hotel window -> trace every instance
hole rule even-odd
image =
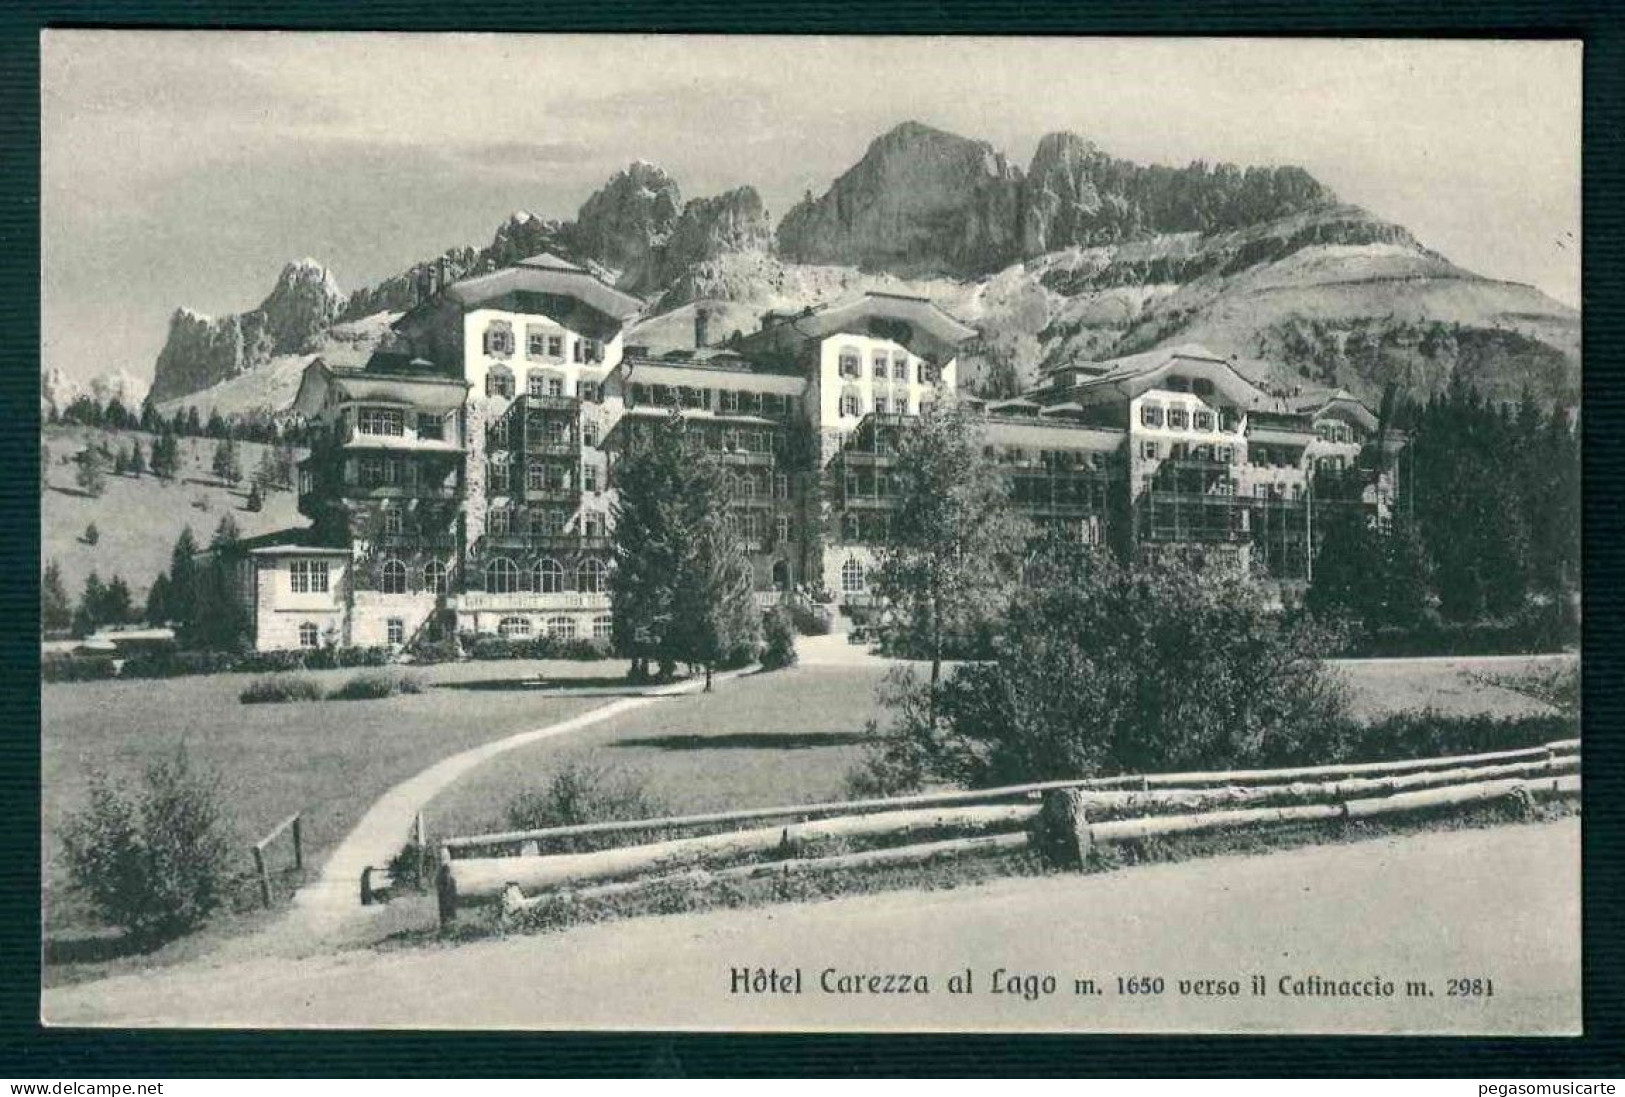
[[[313,622],[304,622],[299,627],[298,633],[300,646],[307,649],[314,649],[318,647],[320,634],[318,626]]]
[[[546,352],[548,357],[562,359],[564,356],[564,340],[562,335],[549,335],[547,338],[547,347]]]
[[[488,529],[491,534],[501,536],[509,533],[511,526],[511,513],[507,508],[499,507],[491,510],[488,515],[487,520]]]
[[[557,418],[546,420],[545,431],[545,439],[549,444],[558,445],[568,444],[571,440],[570,435],[570,426],[567,421]]]
[[[417,417],[417,432],[420,439],[427,440],[443,440],[445,433],[445,422],[443,418],[437,415],[420,413]]]
[[[359,460],[360,486],[369,487],[391,486],[398,482],[398,467],[394,461],[376,457],[365,457]]]
[[[386,640],[389,645],[399,646],[405,643],[405,628],[403,619],[397,617],[387,618],[386,629]]]
[[[889,402],[887,396],[877,394],[874,398],[874,409],[877,414],[884,415],[888,413],[889,409]]]
[[[407,589],[407,567],[401,560],[391,559],[384,562],[380,570],[380,590],[386,594],[405,594]]]
[[[548,490],[548,466],[540,462],[533,462],[528,465],[526,483],[528,491],[541,491]]]
[[[1153,403],[1146,403],[1141,405],[1141,421],[1143,426],[1155,428],[1160,428],[1163,423],[1163,415],[1161,405]]]
[[[545,390],[545,378],[538,374],[533,373],[528,377],[527,390],[529,396],[538,397],[544,394]]]
[[[602,401],[602,385],[596,382],[580,381],[578,385],[578,395],[581,400],[596,403]]]
[[[741,538],[748,542],[755,542],[761,539],[762,516],[756,512],[747,512],[739,517],[739,530]]]
[[[601,615],[594,618],[592,624],[592,639],[597,640],[611,640],[613,635],[613,617],[606,615]]]
[[[780,514],[775,517],[775,537],[778,542],[784,542],[791,539],[791,520],[788,515]]]
[[[1206,410],[1196,410],[1194,414],[1194,429],[1205,432],[1210,432],[1214,430],[1215,421],[1214,412]]]
[[[398,507],[388,506],[382,509],[382,531],[386,536],[401,535],[403,527],[403,517],[402,512]]]
[[[547,619],[547,633],[550,638],[560,640],[572,640],[576,638],[576,625],[574,619],[564,616],[557,616]]]
[[[933,385],[937,383],[939,378],[939,370],[935,364],[920,362],[918,369],[919,383]]]
[[[498,557],[491,560],[485,567],[485,583],[487,592],[501,594],[514,593],[520,591],[520,572],[513,560],[505,557]]]
[[[861,365],[862,361],[861,352],[855,347],[843,347],[839,353],[839,375],[843,377],[857,378],[861,376]]]
[[[498,628],[499,635],[506,639],[521,638],[528,638],[531,633],[531,624],[529,618],[515,616],[501,618]]]
[[[737,413],[739,409],[739,392],[732,390],[722,389],[718,395],[718,410],[722,413]]]
[[[840,415],[845,416],[851,416],[855,417],[861,415],[861,397],[856,394],[843,394],[840,399]]]
[[[542,357],[546,355],[547,347],[547,335],[543,332],[532,330],[527,333],[527,354],[531,357]]]
[[[1170,407],[1167,412],[1167,424],[1170,429],[1186,430],[1190,426],[1189,413],[1184,407]]]
[[[603,593],[606,588],[607,571],[606,566],[600,559],[585,559],[578,565],[576,576],[577,591],[594,594]]]
[[[900,353],[894,356],[893,363],[893,370],[892,375],[894,380],[903,381],[907,381],[909,375],[907,355]]]
[[[357,428],[360,433],[374,435],[402,436],[404,432],[404,415],[399,409],[367,408],[360,408],[357,414]]]
[[[1235,460],[1235,452],[1233,447],[1229,446],[1215,446],[1213,450],[1214,460],[1220,463],[1227,464],[1232,464]]]
[[[537,528],[537,532],[543,536],[557,536],[563,532],[567,517],[565,512],[556,508],[548,508],[538,512],[535,517]]]
[[[863,564],[857,558],[849,557],[842,565],[841,571],[842,591],[847,594],[859,594],[865,590],[865,574]]]
[[[307,495],[312,493],[314,489],[314,475],[307,469],[299,469],[299,494],[303,495]]]
[[[290,563],[290,579],[292,593],[325,593],[329,591],[329,566],[326,561],[316,560],[295,560]]]
[[[447,593],[447,569],[445,564],[438,561],[431,561],[424,566],[423,573],[423,580],[424,588],[431,593],[442,594]]]
[[[596,447],[599,442],[599,427],[596,419],[588,418],[582,421],[582,440],[585,445]]]
[[[508,324],[496,321],[487,328],[484,338],[484,349],[486,354],[503,356],[512,355],[514,347],[514,338],[512,330]]]
[[[788,497],[788,478],[787,474],[775,474],[774,479],[774,498],[780,500],[786,500]]]
[[[1270,485],[1262,483],[1254,484],[1254,496],[1260,499],[1266,499],[1270,497]]]
[[[534,566],[532,579],[534,590],[539,593],[549,594],[562,592],[564,588],[564,569],[558,561],[545,557]]]
[[[595,492],[599,490],[598,469],[595,465],[584,465],[582,469],[582,490],[590,492]]]
[[[606,520],[604,514],[597,512],[588,512],[583,515],[583,534],[588,537],[602,537],[606,535]]]
[[[879,380],[883,380],[887,377],[888,363],[888,358],[885,352],[875,352],[872,359],[873,367],[873,377]]]
[[[493,369],[486,374],[486,395],[493,397],[511,398],[515,391],[515,383],[512,373],[504,369]]]
[[[850,542],[856,542],[861,540],[861,528],[859,518],[856,514],[845,514],[843,518],[843,539]]]
[[[1146,441],[1142,443],[1142,458],[1148,460],[1154,460],[1158,459],[1159,453],[1159,448],[1158,443],[1151,441]]]

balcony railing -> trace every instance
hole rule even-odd
[[[750,467],[773,467],[776,462],[775,455],[770,452],[720,451],[717,455],[724,465]]]
[[[357,499],[415,499],[453,501],[459,498],[460,490],[456,484],[376,484],[344,483],[337,486],[337,492],[341,497]]]
[[[545,593],[523,591],[510,593],[468,592],[447,598],[449,608],[465,611],[535,611],[585,609],[610,609],[610,597],[608,593],[595,593],[572,591]]]
[[[447,549],[455,548],[457,544],[456,536],[450,532],[436,533],[404,532],[382,534],[375,540],[380,547],[387,548],[412,550]]]
[[[570,533],[540,533],[519,531],[500,533],[487,533],[480,542],[481,549],[508,549],[572,552],[607,552],[612,546],[611,538],[604,535],[589,536]]]
[[[578,397],[559,395],[527,394],[525,398],[525,407],[532,410],[565,412],[574,413],[579,410],[581,402]]]
[[[571,503],[578,502],[581,492],[573,487],[533,487],[527,484],[523,487],[522,495],[527,501]]]
[[[525,449],[531,454],[535,455],[569,457],[579,457],[580,449],[579,442],[572,437],[560,439],[539,433],[527,432],[525,436]]]

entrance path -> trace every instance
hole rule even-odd
[[[450,756],[391,788],[378,799],[328,857],[317,879],[297,891],[287,916],[264,933],[244,941],[253,941],[252,951],[262,953],[283,944],[295,952],[318,951],[325,946],[368,944],[423,919],[426,903],[402,901],[391,914],[390,905],[360,906],[360,877],[366,867],[384,868],[408,841],[417,813],[438,794],[487,760],[539,741],[567,734],[649,705],[660,698],[702,690],[703,677],[651,688],[639,696],[625,697],[566,720],[497,740]],[[714,681],[721,684],[750,670],[716,673]]]

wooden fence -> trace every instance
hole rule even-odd
[[[1579,794],[1579,739],[1525,749],[1390,762],[1212,773],[1177,773],[1047,782],[990,789],[610,822],[449,838],[440,841],[436,882],[442,923],[452,921],[463,907],[489,905],[510,914],[551,898],[594,899],[635,893],[669,885],[929,863],[940,859],[1032,848],[1054,864],[1087,865],[1095,848],[1109,843],[1271,825],[1347,821],[1422,810],[1454,810],[1497,801],[1526,806],[1536,798]],[[558,844],[586,837],[632,841],[586,852],[559,851]],[[878,847],[843,852],[849,841]]]
[[[301,813],[296,812],[279,823],[253,846],[252,853],[263,906],[269,908],[272,904],[272,880],[265,851],[278,838],[285,833],[290,833],[294,868],[301,871],[304,867],[302,817]]]

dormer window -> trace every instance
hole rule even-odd
[[[893,357],[893,379],[899,381],[907,381],[909,376],[908,362],[906,354],[898,353]]]
[[[875,352],[873,355],[873,377],[878,380],[883,380],[887,378],[888,358],[885,352]]]
[[[1143,426],[1153,428],[1160,428],[1163,424],[1163,410],[1160,404],[1152,403],[1143,403],[1141,407],[1141,421]]]
[[[1196,410],[1194,414],[1194,426],[1197,431],[1210,432],[1214,430],[1215,420],[1214,412],[1207,410]]]
[[[1167,424],[1170,429],[1186,430],[1189,426],[1189,413],[1184,407],[1170,407],[1167,411]]]
[[[843,347],[839,355],[839,375],[843,377],[856,378],[861,377],[862,360],[861,353],[856,347]]]
[[[371,408],[360,408],[357,413],[357,430],[362,434],[377,435],[400,436],[404,434],[404,415],[399,409]]]

